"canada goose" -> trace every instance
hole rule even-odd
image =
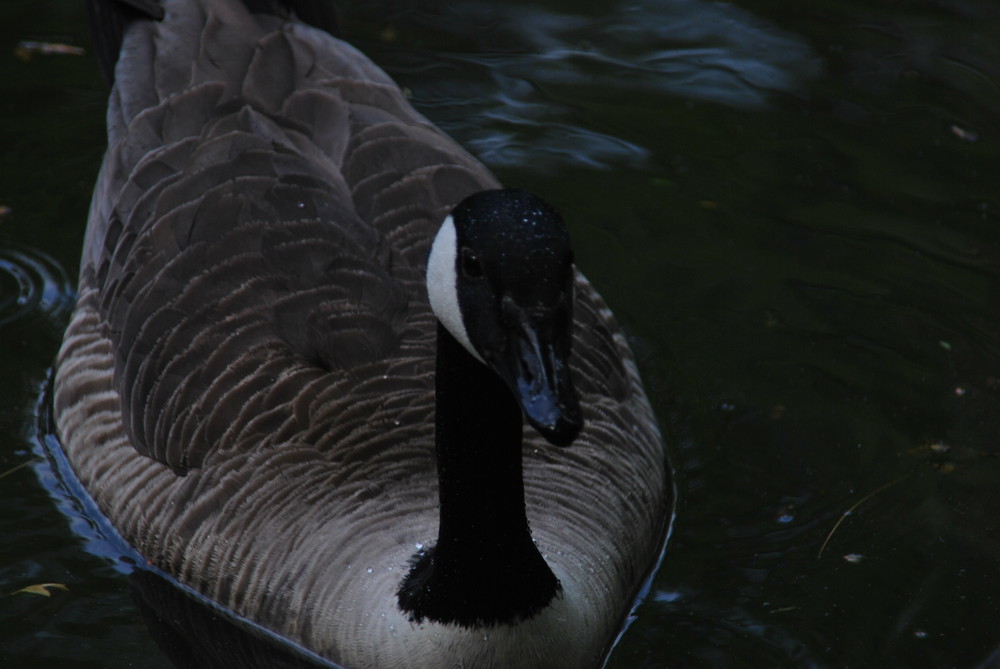
[[[109,145],[92,201],[79,282],[79,300],[57,361],[54,404],[58,434],[77,477],[116,529],[151,565],[223,607],[297,645],[347,667],[586,667],[600,664],[658,556],[672,504],[661,439],[628,346],[610,311],[573,264],[567,229],[552,207],[525,191],[503,189],[488,171],[409,106],[397,86],[362,54],[278,4],[259,0],[163,0],[162,19],[118,11],[111,0],[93,0],[98,20],[95,42],[118,57],[108,115]],[[321,16],[310,3],[292,3],[299,16]],[[156,15],[153,0],[129,0]]]

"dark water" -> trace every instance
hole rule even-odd
[[[651,595],[611,659],[611,667],[685,668],[850,667],[1000,667],[1000,7],[988,0],[840,2],[652,0],[621,3],[538,2],[358,3],[343,9],[346,34],[410,90],[415,105],[496,170],[507,184],[535,189],[557,205],[571,224],[579,263],[630,330],[677,467],[680,501],[675,532]],[[11,210],[0,217],[0,475],[34,458],[35,405],[67,317],[90,191],[103,147],[104,90],[89,57],[36,55],[25,63],[13,54],[22,39],[87,45],[81,10],[74,0],[5,0],[0,6],[0,205]],[[169,667],[141,620],[127,582],[83,516],[47,492],[49,470],[35,463],[0,478],[0,667]],[[66,585],[47,598],[14,590],[50,581]]]

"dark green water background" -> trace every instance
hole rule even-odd
[[[628,328],[675,461],[680,498],[674,534],[649,598],[613,656],[610,667],[724,668],[819,667],[972,669],[1000,666],[1000,94],[1000,4],[984,0],[771,1],[644,0],[621,4],[548,0],[495,4],[474,1],[352,3],[342,11],[346,35],[411,91],[414,104],[513,185],[535,189],[559,207],[571,226],[579,263]],[[35,457],[36,405],[70,309],[89,197],[103,147],[104,89],[91,56],[14,56],[22,39],[88,45],[82,11],[75,0],[1,0],[0,5],[0,207],[0,316],[0,475]],[[51,493],[48,467],[35,463],[0,478],[0,667],[169,667],[138,616],[126,580],[83,517]],[[47,598],[14,591],[45,581],[66,584]]]

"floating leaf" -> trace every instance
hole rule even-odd
[[[13,594],[26,593],[49,597],[51,596],[50,589],[57,589],[69,592],[69,588],[65,584],[59,583],[41,583],[25,587],[14,592]]]
[[[35,54],[47,55],[61,55],[80,56],[85,53],[84,49],[76,46],[63,44],[32,41],[20,41],[14,51],[16,57],[25,62],[30,61]]]

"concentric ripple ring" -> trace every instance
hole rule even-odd
[[[75,298],[73,287],[65,271],[58,262],[46,254],[30,247],[15,244],[0,247],[0,326],[5,326],[42,316],[53,320],[69,313]]]

